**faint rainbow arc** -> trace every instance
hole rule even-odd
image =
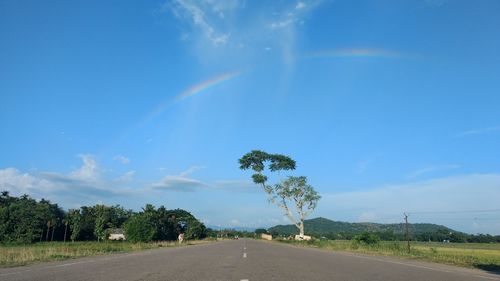
[[[227,72],[208,79],[191,86],[173,98],[161,103],[148,113],[144,119],[144,121],[149,120],[165,111],[168,107],[172,105],[176,102],[184,99],[201,93],[211,88],[229,81],[241,75],[243,73],[240,71],[230,71],[232,72]]]
[[[192,86],[187,89],[176,97],[175,100],[179,100],[193,96],[201,93],[211,88],[230,80],[239,76],[242,73],[239,71],[234,71],[232,72],[228,72],[206,80]]]

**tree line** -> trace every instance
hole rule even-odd
[[[411,234],[411,241],[430,242],[439,242],[448,241],[454,243],[500,243],[500,235],[480,234],[469,234],[461,232],[452,232],[442,229],[436,229],[438,230],[424,232],[416,234]],[[311,235],[317,238],[322,238],[332,240],[356,240],[361,235],[369,235],[372,237],[382,241],[404,241],[406,236],[402,233],[397,233],[390,230],[384,231],[370,231],[352,232],[320,233],[310,232]],[[267,231],[264,229],[257,229],[261,233],[268,233],[278,237],[283,236],[285,237],[291,235],[288,233],[283,233],[275,230]]]
[[[99,241],[106,240],[109,234],[119,229],[124,231],[128,240],[133,242],[157,240],[176,240],[180,233],[184,233],[186,239],[200,239],[206,237],[207,231],[205,225],[187,211],[180,209],[167,209],[163,206],[157,208],[149,203],[138,212],[126,209],[119,205],[109,206],[98,204],[65,211],[57,204],[44,199],[38,201],[25,194],[19,197],[11,196],[7,190],[0,193],[0,243],[29,243],[47,241]]]

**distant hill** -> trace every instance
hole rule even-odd
[[[254,227],[244,227],[226,226],[218,226],[208,225],[207,227],[214,230],[218,231],[219,230],[232,230],[244,232],[254,232],[256,228]]]
[[[335,221],[320,217],[316,218],[305,221],[305,230],[306,234],[318,237],[325,236],[331,238],[335,237],[342,238],[347,238],[352,235],[367,231],[385,233],[389,233],[392,235],[399,236],[404,234],[404,223],[394,224],[366,223],[354,223]],[[449,232],[459,233],[458,232],[447,227],[440,225],[425,223],[417,223],[415,224],[409,224],[409,230],[412,235],[423,235],[427,233],[451,233]],[[298,234],[297,228],[293,225],[278,225],[268,229],[269,232],[281,235],[291,235]]]

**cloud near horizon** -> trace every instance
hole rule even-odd
[[[484,213],[478,213],[474,211],[498,209],[498,202],[500,202],[500,174],[468,174],[434,179],[403,184],[390,185],[368,190],[349,192],[323,194],[315,214],[328,217],[337,220],[378,222],[383,223],[401,223],[403,211],[410,213],[410,222],[427,222],[443,224],[461,231],[472,233],[484,232],[500,234],[500,221],[498,214]]]
[[[87,155],[80,155],[83,166],[69,173],[47,172],[26,173],[11,167],[0,170],[0,190],[6,190],[16,196],[27,194],[37,199],[45,198],[57,203],[66,208],[71,208],[99,203],[110,204],[122,204],[126,202],[135,206],[141,206],[147,203],[158,202],[165,192],[182,192],[168,197],[171,204],[184,207],[194,211],[212,222],[220,221],[220,218],[214,217],[213,206],[203,200],[208,192],[226,198],[230,216],[226,218],[227,222],[235,219],[248,226],[259,226],[257,221],[268,224],[263,226],[270,226],[271,221],[282,220],[282,215],[276,207],[266,202],[265,196],[257,186],[248,180],[218,180],[210,183],[192,176],[204,166],[192,166],[179,174],[167,175],[158,181],[137,183],[133,178],[135,171],[129,171],[122,175],[123,180],[111,179],[104,179],[98,164],[94,157]],[[500,220],[497,213],[475,212],[479,210],[496,210],[500,201],[500,174],[466,174],[422,181],[418,181],[402,184],[388,185],[377,188],[351,192],[323,193],[317,209],[311,217],[320,216],[343,221],[365,221],[385,223],[401,223],[402,212],[409,212],[411,222],[426,222],[443,224],[457,230],[472,233],[481,233],[500,234]],[[258,204],[253,206],[242,205],[236,201],[248,198],[261,198]],[[247,195],[234,197],[233,192],[245,193]],[[196,206],[191,202],[200,202]]]

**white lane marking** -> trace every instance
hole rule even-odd
[[[24,270],[22,271],[12,272],[8,273],[4,273],[0,274],[0,276],[5,276],[18,274],[28,272],[32,270]]]
[[[42,269],[58,268],[62,267],[75,265],[80,264],[91,263],[95,261],[93,260],[89,260],[87,261],[83,261],[70,263],[58,264],[59,265],[45,266],[38,269],[44,270]],[[6,273],[1,273],[0,276],[14,275],[29,272],[33,270],[31,269],[27,269],[29,270],[23,270],[14,272]]]
[[[250,281],[247,279],[242,279],[239,281]]]
[[[54,268],[68,266],[76,265],[77,264],[81,264],[95,262],[92,260],[88,261],[82,261],[78,262],[68,263],[52,266]],[[48,268],[52,268],[50,267],[45,267]]]
[[[243,258],[247,258],[247,253],[243,253]]]
[[[475,275],[476,277],[488,279],[493,280],[500,280],[500,279],[492,277],[483,276],[479,275]]]

